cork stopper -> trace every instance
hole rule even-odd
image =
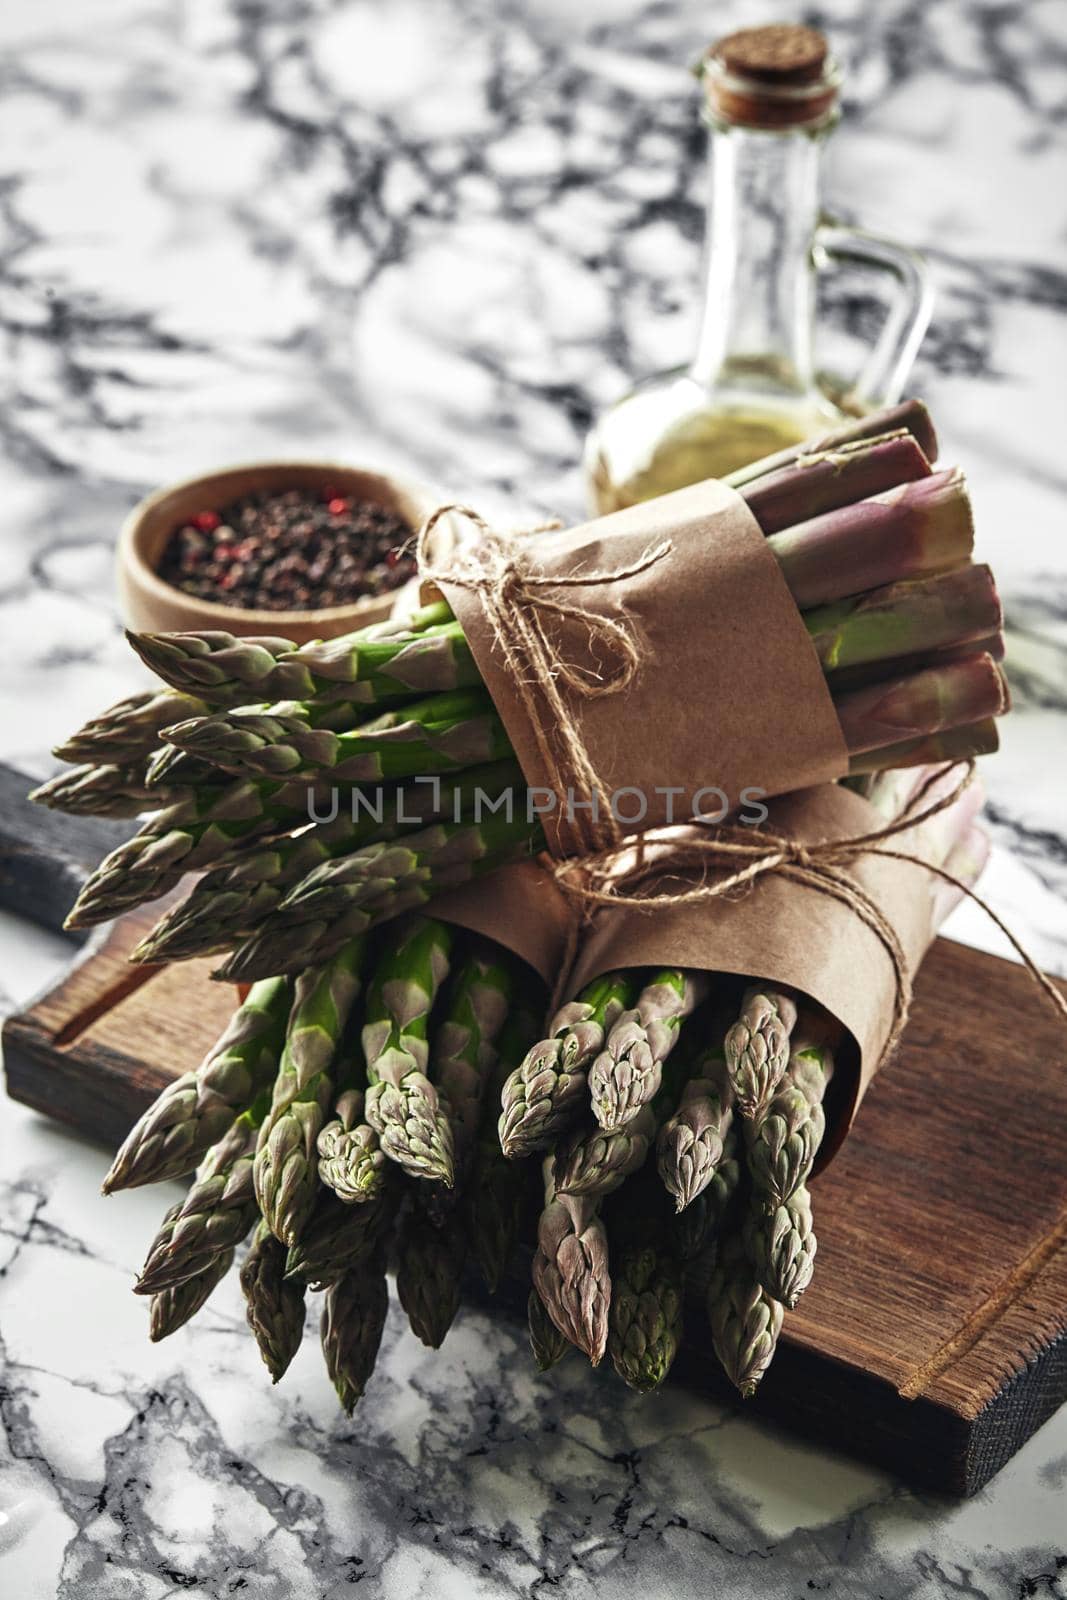
[[[766,129],[817,128],[831,122],[836,112],[841,76],[824,34],[813,28],[797,24],[776,24],[733,32],[710,47],[698,67],[711,119],[720,124]]]

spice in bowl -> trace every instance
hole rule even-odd
[[[411,528],[400,514],[377,502],[357,499],[332,488],[295,488],[252,492],[222,507],[198,511],[175,530],[164,550],[157,573],[169,585],[200,599],[253,610],[312,610],[338,606],[397,589],[413,576],[417,567],[411,547]]]

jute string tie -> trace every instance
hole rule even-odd
[[[670,554],[671,542],[665,540],[622,568],[562,576],[539,573],[524,545],[490,527],[479,514],[460,504],[447,504],[430,514],[417,537],[417,553],[423,578],[450,583],[478,595],[494,643],[513,677],[557,798],[572,793],[597,799],[597,807],[575,829],[579,848],[550,867],[574,911],[566,960],[561,965],[561,985],[566,980],[584,923],[602,906],[644,911],[737,897],[751,890],[759,879],[772,875],[798,882],[847,906],[879,938],[891,963],[895,981],[893,1019],[882,1060],[892,1053],[906,1025],[912,998],[911,975],[899,936],[878,904],[847,867],[863,855],[881,856],[919,867],[949,884],[980,907],[1005,936],[1036,984],[1067,1023],[1066,1001],[992,907],[962,879],[913,852],[886,848],[887,841],[918,827],[956,803],[975,775],[974,761],[967,763],[954,787],[930,801],[926,796],[953,764],[938,769],[922,785],[899,819],[855,837],[805,843],[761,830],[698,823],[653,829],[635,837],[624,837],[582,739],[579,719],[560,691],[564,687],[581,700],[622,691],[635,679],[642,655],[629,619],[592,611],[573,599],[553,599],[545,590],[571,589],[621,580],[649,569]],[[548,618],[582,623],[611,665],[596,678],[563,660],[545,629]],[[483,539],[446,572],[433,569],[429,539],[439,520],[452,513],[463,515],[480,530]],[[711,871],[725,873],[709,881]]]
[[[661,541],[632,562],[615,569],[552,576],[539,572],[521,536],[560,526],[554,522],[522,530],[521,535],[508,535],[490,527],[478,513],[461,504],[446,504],[432,512],[417,535],[416,553],[422,578],[447,583],[478,595],[494,645],[513,679],[556,797],[588,796],[595,804],[577,820],[573,808],[568,820],[577,853],[590,853],[619,846],[623,837],[601,781],[590,760],[575,712],[562,691],[584,701],[623,691],[635,680],[643,655],[630,619],[589,609],[573,596],[557,594],[631,578],[653,567],[671,552],[671,541]],[[462,552],[453,568],[436,570],[430,557],[433,529],[446,515],[460,514],[480,530],[480,543]],[[594,657],[605,664],[595,675],[561,658],[547,630],[551,620],[585,627]]]

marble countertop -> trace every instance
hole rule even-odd
[[[695,333],[703,186],[696,107],[684,66],[713,29],[767,18],[756,4],[656,3],[458,0],[185,0],[35,0],[0,15],[0,639],[0,758],[43,774],[56,738],[140,679],[119,632],[112,587],[112,548],[119,519],[148,487],[220,461],[300,451],[403,467],[494,510],[578,512],[577,451],[591,412],[640,376],[686,358]],[[157,1191],[100,1200],[107,1154],[6,1101],[0,1103],[0,1592],[14,1600],[161,1600],[165,1596],[472,1596],[687,1596],[1002,1597],[1067,1594],[1067,1409],[1050,1422],[975,1501],[952,1505],[675,1389],[648,1404],[574,1362],[536,1382],[519,1331],[467,1310],[442,1354],[424,1353],[391,1316],[377,1377],[352,1421],[341,1418],[310,1338],[283,1385],[269,1389],[230,1282],[192,1326],[155,1348],[129,1284],[165,1201]],[[940,301],[915,377],[975,490],[983,554],[995,564],[1006,602],[1016,710],[985,773],[996,849],[987,894],[1046,965],[1066,971],[1067,559],[1062,422],[1067,315],[1063,204],[1064,10],[1054,2],[828,1],[817,12],[850,67],[845,124],[831,151],[827,198],[837,212],[916,243],[931,259]],[[1,1002],[9,1010],[62,970],[71,947],[10,918],[0,918]],[[871,311],[853,294],[828,295],[829,326],[847,336]],[[950,932],[1000,949],[975,911],[958,912]]]

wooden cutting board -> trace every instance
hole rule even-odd
[[[813,1189],[820,1248],[814,1282],[786,1322],[781,1348],[750,1409],[935,1489],[969,1495],[989,1479],[1067,1397],[1067,1036],[1019,966],[939,939],[920,973],[908,1034],[897,1057],[876,1080],[847,1144]],[[210,962],[151,969],[129,967],[126,956],[158,912],[158,906],[123,918],[85,951],[62,982],[6,1023],[3,1036],[8,1089],[13,1097],[114,1146],[168,1079],[197,1063],[224,1025],[235,1001],[233,991],[209,980]],[[692,1307],[690,1336],[675,1370],[682,1380],[724,1398],[730,1392],[718,1372],[699,1307]],[[511,1303],[524,1306],[526,1289],[516,1278]]]

